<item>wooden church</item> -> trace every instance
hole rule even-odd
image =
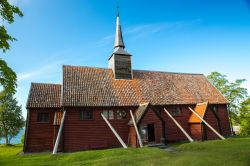
[[[100,68],[81,66],[72,66],[66,65],[62,67],[63,73],[63,80],[62,84],[55,84],[33,83],[31,85],[27,103],[27,118],[25,136],[24,152],[30,152],[53,151],[53,153],[78,151],[90,149],[99,149],[119,147],[138,147],[155,144],[166,144],[173,142],[187,140],[191,141],[198,140],[222,139],[226,136],[231,136],[231,129],[229,121],[228,102],[223,96],[209,81],[203,74],[176,73],[139,70],[133,70],[131,63],[131,59],[132,55],[126,51],[122,35],[119,15],[117,15],[116,30],[114,49],[112,54],[108,60],[108,68]]]

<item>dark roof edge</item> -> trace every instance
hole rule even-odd
[[[138,107],[141,105],[139,104],[137,105],[107,105],[103,106],[97,105],[81,105],[83,106],[76,105],[78,106],[70,105],[61,105],[64,107],[73,108],[71,107],[77,108],[75,107],[79,108],[84,107],[90,107],[88,108],[93,107],[103,108],[112,107]],[[162,107],[168,106],[183,105],[181,106],[190,105],[195,105],[198,103],[181,103],[179,104],[156,104],[158,105],[151,104],[151,106],[161,106],[159,107],[163,106]],[[209,102],[209,104],[213,104],[220,105],[229,104],[227,103],[223,103],[213,102]]]

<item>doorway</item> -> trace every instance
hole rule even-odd
[[[147,125],[148,133],[148,142],[155,142],[155,137],[154,124],[149,124]]]

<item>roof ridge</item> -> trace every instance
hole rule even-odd
[[[87,68],[100,69],[104,69],[109,70],[109,68],[100,67],[88,66],[84,66],[76,65],[78,66],[72,65],[63,65],[63,69],[65,67],[78,67]]]
[[[136,69],[132,71],[139,71],[148,72],[161,73],[176,74],[191,75],[203,75],[206,76],[204,74],[200,73],[190,73],[176,72],[162,71],[147,70],[144,70]]]
[[[191,75],[201,75],[205,76],[204,74],[200,73],[190,73],[176,72],[162,71],[146,70],[139,69],[135,69],[132,71],[144,72],[148,72],[161,73],[176,74]],[[79,66],[69,65],[63,65],[63,67],[79,67],[88,68],[97,69],[101,69],[110,70],[110,68],[99,67],[89,66],[83,66],[77,65]]]
[[[46,85],[58,85],[62,86],[62,84],[56,83],[41,83],[35,82],[31,82],[31,86],[33,84]]]

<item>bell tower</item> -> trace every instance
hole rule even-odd
[[[128,53],[125,49],[125,47],[123,39],[121,27],[120,23],[120,19],[119,12],[118,12],[116,20],[116,32],[115,37],[114,50],[112,54],[109,59],[109,69],[110,67],[113,71],[114,77],[116,79],[121,79],[132,80],[133,78],[131,61],[131,57],[132,55]]]

